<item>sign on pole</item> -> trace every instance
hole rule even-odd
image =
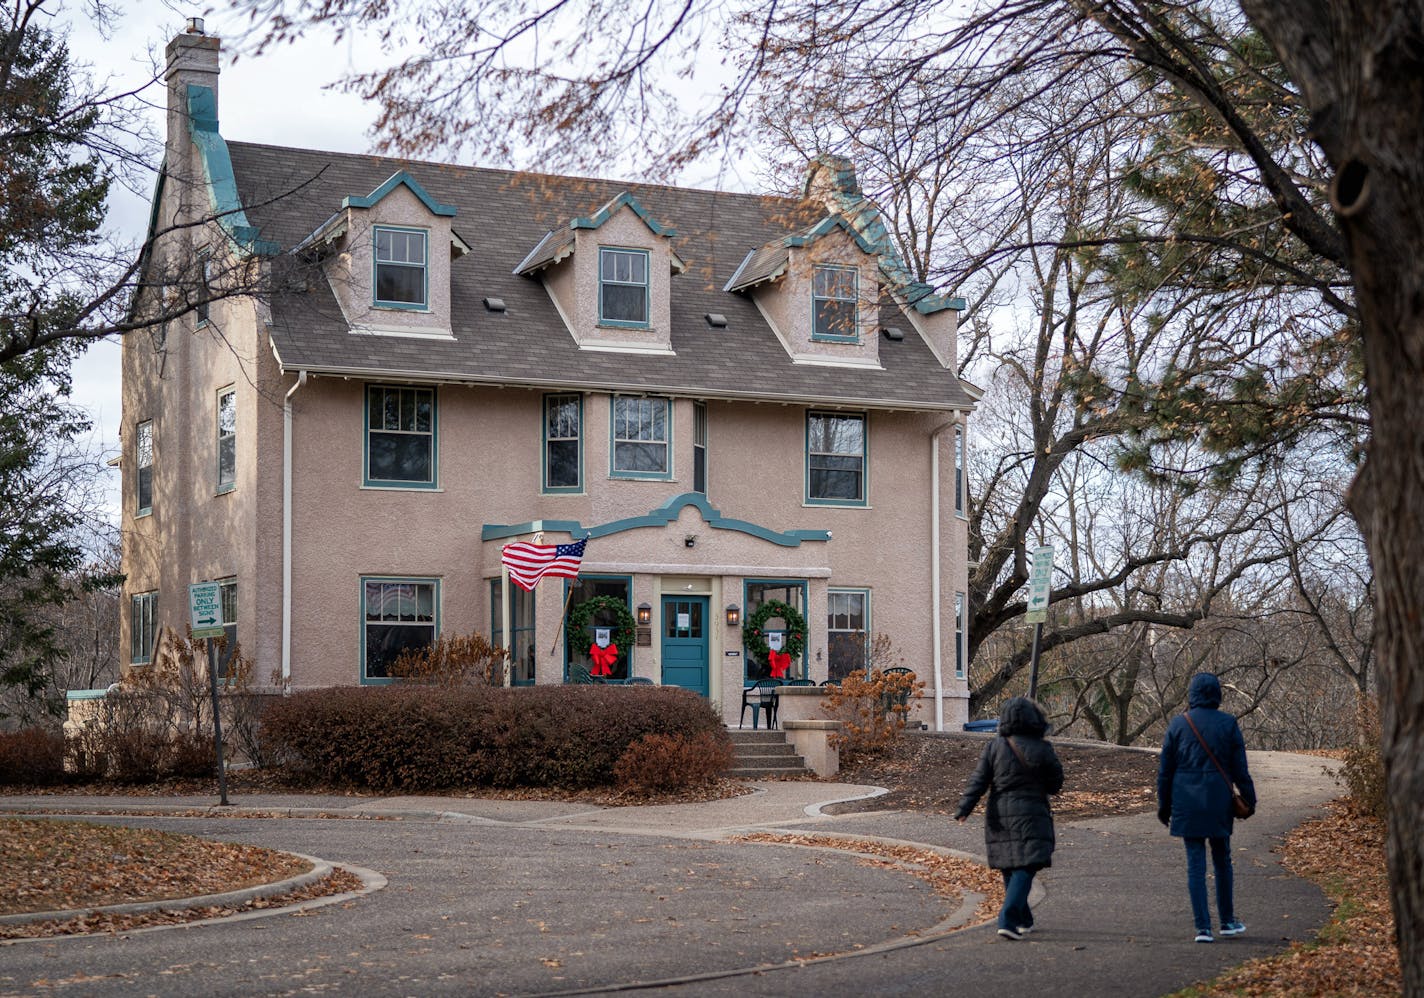
[[[190,624],[193,639],[221,637],[224,635],[219,588],[219,583],[215,582],[189,584]]]
[[[1026,619],[1026,623],[1039,624],[1046,622],[1052,577],[1054,548],[1050,545],[1043,545],[1032,550]]]

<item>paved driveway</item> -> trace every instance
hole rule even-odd
[[[420,799],[300,801],[363,816],[344,818],[125,817],[122,822],[269,846],[374,869],[389,879],[385,889],[352,901],[311,911],[126,935],[27,942],[0,948],[0,995],[252,995],[256,994],[465,995],[576,993],[669,982],[652,988],[685,994],[936,995],[972,990],[1045,995],[1156,995],[1312,935],[1329,913],[1317,889],[1281,871],[1271,850],[1280,836],[1336,791],[1317,761],[1289,755],[1251,755],[1264,810],[1236,835],[1238,910],[1250,928],[1246,936],[1208,946],[1193,945],[1181,849],[1149,815],[1059,825],[1060,849],[1036,907],[1040,931],[1023,943],[999,942],[988,927],[940,933],[960,912],[903,871],[866,863],[847,853],[730,842],[734,830],[763,827],[879,836],[978,852],[983,829],[907,812],[822,818],[805,812],[814,801],[863,791],[822,784],[767,784],[763,794],[734,801],[666,808],[589,809],[571,805]],[[263,798],[233,802],[275,808],[295,801]]]

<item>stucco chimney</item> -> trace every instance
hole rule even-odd
[[[189,138],[188,119],[188,85],[194,85],[209,88],[213,95],[213,109],[216,114],[218,91],[220,39],[204,34],[202,17],[189,18],[186,30],[173,38],[166,48],[166,68],[164,77],[167,88],[167,136],[170,155],[178,143],[186,144]]]

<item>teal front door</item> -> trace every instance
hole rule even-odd
[[[692,690],[705,697],[709,696],[709,643],[707,629],[709,598],[704,596],[664,596],[662,603],[662,641],[661,645],[662,681],[663,685],[675,685]]]

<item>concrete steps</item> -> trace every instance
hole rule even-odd
[[[787,740],[784,732],[777,730],[759,730],[729,729],[734,751],[734,765],[724,774],[730,777],[751,779],[772,777],[812,775],[804,760]]]

